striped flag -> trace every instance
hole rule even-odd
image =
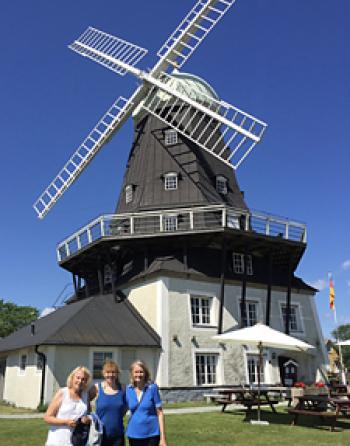
[[[335,309],[335,302],[334,304],[335,296],[333,281],[331,273],[329,276],[329,297],[330,309],[333,310]]]

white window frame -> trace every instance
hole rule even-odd
[[[178,174],[175,172],[170,172],[164,175],[164,188],[166,191],[177,190],[178,188]]]
[[[305,332],[302,314],[301,307],[299,303],[297,302],[292,302],[291,305],[291,309],[295,309],[295,316],[297,325],[297,329],[293,329],[291,323],[290,326],[290,333],[292,333],[296,335],[303,335]],[[283,309],[287,307],[286,302],[280,300],[279,302],[280,314],[281,322],[283,330],[285,327],[285,320],[284,316]],[[292,312],[290,316],[292,317]]]
[[[28,353],[21,352],[19,353],[18,368],[18,375],[20,376],[24,376],[26,372],[26,370],[28,366]],[[25,357],[24,369],[23,367],[22,369],[22,358]]]
[[[258,352],[255,352],[249,351],[247,352],[246,353],[246,365],[247,383],[250,384],[257,384],[258,382],[258,376],[257,367],[258,369],[259,356]],[[267,372],[267,362],[265,356],[267,355],[263,355],[262,364],[262,370],[260,374],[260,382],[262,383],[267,382],[266,378]],[[249,361],[253,361],[255,366],[255,370],[254,372],[255,376],[255,380],[253,381],[250,380],[249,365]]]
[[[239,274],[243,274],[244,272],[244,254],[235,252],[233,252],[232,255],[232,259],[233,269],[234,273]],[[252,276],[253,274],[253,268],[252,255],[248,254],[247,254],[246,258],[247,262],[247,275]]]
[[[217,385],[222,384],[221,359],[221,354],[220,350],[216,349],[195,349],[193,352],[193,382],[195,386],[204,386],[202,387]],[[204,356],[206,357],[211,356],[215,356],[216,360],[215,369],[215,383],[210,383],[206,382],[201,384],[197,382],[197,356]],[[207,381],[207,375],[204,380]]]
[[[170,146],[174,145],[178,143],[178,132],[174,129],[168,129],[164,131],[164,142],[166,146]]]
[[[227,178],[221,175],[217,175],[216,178],[216,188],[217,192],[223,195],[227,195],[228,191],[228,187],[227,186],[228,182]]]
[[[190,294],[190,301],[191,323],[192,327],[214,327],[213,320],[213,313],[212,309],[213,305],[213,297],[199,294],[194,294]],[[192,309],[193,311],[192,300],[194,299],[198,299],[198,313],[199,321],[194,323],[193,319],[194,315]],[[208,315],[203,311],[206,307],[208,310]],[[206,317],[210,318],[208,322],[205,321]],[[208,303],[208,306],[204,305],[204,302]]]
[[[166,232],[173,232],[178,230],[178,215],[176,214],[167,214],[163,216],[163,231]]]
[[[251,326],[258,322],[261,318],[261,304],[259,300],[249,298],[245,300],[246,308],[247,323],[247,327]],[[256,322],[252,321],[249,317],[249,305],[255,305],[256,311]],[[242,322],[241,305],[241,300],[239,297],[238,306],[238,313],[240,316],[239,318]]]
[[[125,203],[128,204],[132,202],[133,200],[133,185],[127,185],[125,188]]]
[[[204,331],[206,332],[211,331],[214,333],[216,333],[218,321],[218,307],[219,303],[216,295],[212,292],[194,288],[186,289],[187,297],[187,302],[188,326],[192,328],[193,334],[200,331]],[[210,312],[210,325],[199,325],[201,324],[194,325],[192,322],[192,316],[191,297],[194,296],[199,296],[205,298],[211,299]]]
[[[97,353],[110,353],[112,354],[110,358],[111,360],[115,360],[115,353],[113,348],[92,348],[90,352],[90,368],[92,376],[92,380],[96,381],[101,380],[103,379],[102,374],[99,376],[94,377],[94,354]],[[104,362],[106,359],[105,357]]]

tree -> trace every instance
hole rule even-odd
[[[350,339],[350,324],[342,324],[344,325],[339,325],[336,329],[332,331],[332,335],[335,339],[337,341],[342,341]],[[349,370],[350,368],[350,346],[343,346],[342,349],[343,362],[345,367]],[[339,348],[335,341],[334,347],[338,352]]]
[[[2,299],[0,299],[0,338],[5,337],[22,327],[37,319],[39,314],[38,309],[30,306],[19,306],[15,304],[10,302],[6,302]]]

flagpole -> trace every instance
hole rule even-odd
[[[340,373],[342,384],[347,385],[347,383],[343,361],[342,351],[341,346],[339,342],[339,338],[337,329],[338,325],[337,317],[336,313],[335,298],[334,286],[333,284],[332,273],[328,273],[329,279],[329,290],[330,308],[333,312],[334,317],[334,321],[336,328],[336,340],[338,347],[339,351],[340,367],[341,368]]]
[[[344,366],[343,361],[342,350],[339,339],[338,334],[337,327],[338,325],[336,313],[336,309],[335,304],[333,309],[334,313],[334,320],[336,327],[336,340],[338,347],[339,351],[339,355],[341,370],[341,376],[342,384],[347,385],[347,381],[346,379]]]

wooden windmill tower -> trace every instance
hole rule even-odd
[[[163,352],[157,365],[159,381],[164,388],[184,387],[184,381],[170,371],[169,363],[181,364],[191,376],[185,385],[222,384],[225,379],[223,369],[219,380],[217,367],[219,355],[225,363],[225,352],[218,351],[209,340],[211,335],[237,324],[245,326],[258,317],[256,308],[246,299],[249,285],[262,290],[264,299],[259,315],[270,324],[272,286],[285,287],[284,325],[286,333],[290,331],[292,311],[291,302],[292,286],[304,287],[303,283],[294,278],[293,273],[305,249],[306,228],[303,224],[249,210],[237,183],[234,172],[261,139],[266,128],[265,123],[220,99],[214,90],[203,79],[179,70],[236,0],[199,0],[158,52],[158,61],[148,73],[136,67],[146,53],[145,49],[90,27],[70,45],[71,49],[121,75],[130,72],[142,82],[129,99],[121,97],[117,99],[34,204],[38,217],[42,219],[103,146],[108,143],[130,116],[134,118],[134,137],[115,214],[101,216],[62,242],[58,247],[59,264],[73,274],[76,293],[74,299],[113,292],[118,301],[126,295],[161,337]],[[245,372],[243,364],[232,380],[241,379]]]

